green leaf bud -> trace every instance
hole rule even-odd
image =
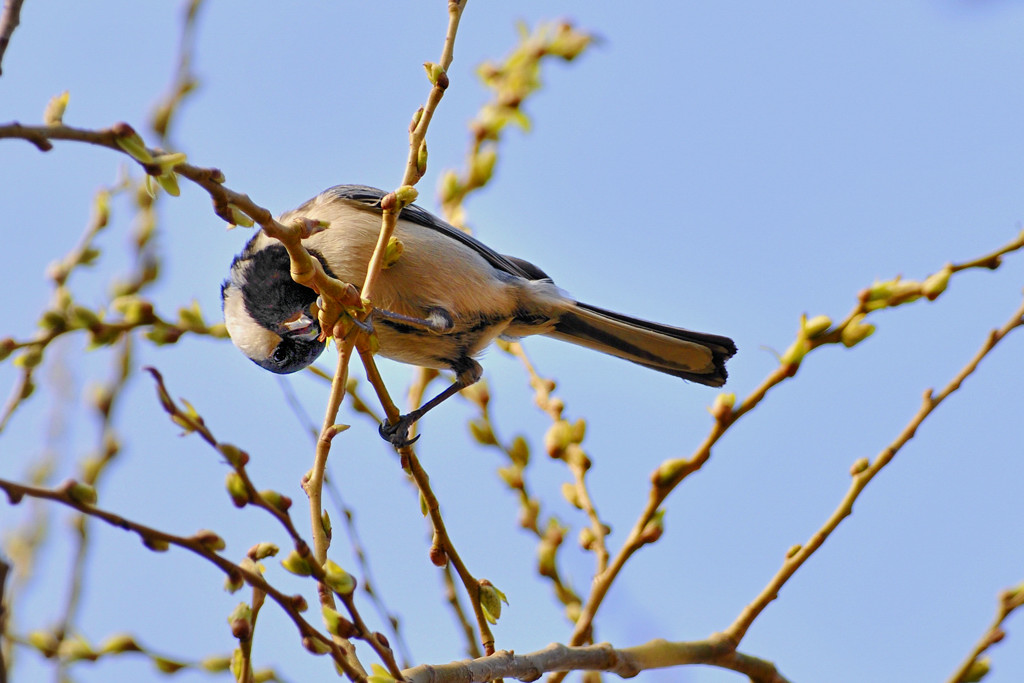
[[[679,479],[683,472],[690,464],[689,460],[682,458],[673,458],[665,461],[661,463],[652,475],[651,480],[652,484],[660,489],[671,485]]]
[[[42,362],[43,358],[42,348],[38,345],[33,345],[28,347],[20,354],[16,357],[13,364],[17,367],[26,369],[30,369],[36,367]]]
[[[66,637],[61,643],[58,649],[58,654],[62,660],[71,662],[84,660],[87,661],[94,661],[99,658],[99,653],[95,652],[87,641],[82,636],[78,635],[73,637]]]
[[[152,162],[152,157],[147,149],[143,140],[129,124],[122,122],[114,125],[111,130],[115,137],[115,142],[123,150],[139,162],[146,164]]]
[[[144,546],[148,549],[155,552],[165,552],[170,548],[170,543],[166,540],[158,538],[148,537],[143,537],[142,540]]]
[[[232,471],[227,474],[226,479],[226,487],[234,505],[238,508],[245,507],[250,501],[250,496],[244,480],[237,472]]]
[[[497,158],[496,150],[493,144],[488,144],[480,149],[472,158],[469,177],[469,185],[479,187],[485,185],[492,177]]]
[[[220,656],[209,656],[199,661],[199,668],[207,672],[216,673],[227,671],[231,664],[231,658]]]
[[[537,570],[539,575],[550,578],[557,576],[556,555],[558,545],[546,539],[538,544],[537,554],[538,564]]]
[[[225,576],[224,587],[225,590],[230,593],[234,593],[244,588],[245,582],[240,572],[232,571]]]
[[[948,283],[953,271],[952,266],[948,265],[941,270],[927,277],[923,283],[921,289],[922,293],[929,301],[933,301],[942,293],[946,290]]]
[[[331,646],[317,638],[315,638],[308,636],[304,636],[301,641],[304,648],[311,653],[318,656],[328,654],[331,650]]]
[[[353,593],[356,587],[357,583],[355,578],[330,559],[324,563],[324,582],[331,590],[340,595],[349,595]]]
[[[65,482],[60,489],[65,493],[70,500],[81,505],[95,505],[97,501],[97,494],[96,490],[93,486],[73,480]]]
[[[832,324],[831,319],[825,315],[818,315],[806,320],[804,327],[804,333],[806,338],[810,339],[814,338],[828,330]]]
[[[296,551],[292,550],[286,558],[281,561],[282,567],[290,573],[300,576],[311,576],[312,570],[306,558],[302,556]]]
[[[508,487],[515,489],[522,489],[524,485],[522,474],[522,468],[515,465],[498,468],[497,472],[499,476],[505,483]]]
[[[502,603],[509,604],[505,595],[486,579],[479,580],[479,595],[480,605],[487,621],[492,624],[496,624],[501,615]]]
[[[117,634],[109,637],[104,641],[100,648],[100,654],[119,654],[127,652],[137,652],[142,650],[130,634]]]
[[[350,638],[356,635],[357,631],[353,623],[344,617],[337,611],[325,605],[322,609],[323,618],[327,631],[333,635],[344,638]]]
[[[58,126],[62,125],[62,119],[66,109],[69,99],[69,92],[65,91],[50,99],[44,111],[43,119],[45,124],[49,126]]]
[[[371,666],[372,674],[366,679],[368,683],[394,683],[396,680],[387,670],[379,664],[373,663]]]
[[[470,420],[469,425],[471,434],[478,443],[485,445],[495,445],[497,441],[490,424],[488,421],[482,419],[480,420]]]
[[[847,348],[851,348],[873,334],[876,327],[872,324],[863,322],[864,315],[856,315],[843,329],[841,335],[841,341]]]
[[[37,630],[29,632],[27,639],[29,645],[37,649],[45,658],[50,658],[57,654],[59,642],[53,633],[49,631]]]
[[[544,437],[545,447],[548,455],[553,458],[561,458],[565,450],[571,442],[573,434],[572,426],[565,419],[561,419],[551,424]]]
[[[254,221],[236,205],[229,203],[228,208],[232,218],[231,225],[235,226],[250,227],[254,227]]]
[[[187,158],[186,154],[180,152],[162,154],[153,158],[151,163],[156,165],[159,169],[160,175],[173,174],[173,169],[177,166],[186,162]]]
[[[267,503],[282,513],[287,513],[292,504],[291,498],[276,491],[267,489],[259,492],[259,496]]]
[[[250,605],[244,602],[240,602],[231,613],[228,618],[232,634],[236,638],[240,640],[247,640],[251,639],[253,626],[252,617],[252,611]]]
[[[640,535],[640,541],[646,544],[655,542],[660,538],[664,531],[664,510],[659,509],[645,525]]]
[[[9,357],[13,351],[17,348],[17,344],[12,338],[0,339],[0,361],[2,361]]]
[[[222,537],[210,530],[203,529],[194,534],[191,539],[199,544],[204,548],[212,552],[217,552],[225,549],[226,544]]]
[[[384,259],[381,267],[385,270],[395,265],[400,259],[404,250],[404,243],[392,235],[385,250]]]
[[[582,509],[582,504],[579,497],[577,488],[575,484],[568,482],[563,482],[561,486],[561,492],[563,496],[569,504],[578,509]]]
[[[436,85],[440,77],[445,74],[445,70],[438,64],[430,62],[425,62],[423,66],[426,72],[428,79],[432,85]]]
[[[974,661],[960,679],[961,683],[976,683],[981,680],[990,672],[991,666],[991,661],[989,657],[984,657]]]
[[[395,190],[396,199],[404,206],[405,206],[414,202],[418,196],[418,192],[415,187],[408,185],[404,185]]]
[[[462,193],[462,188],[458,176],[454,171],[449,169],[444,172],[440,180],[439,189],[440,199],[442,203],[448,203],[453,201]]]
[[[243,450],[232,444],[222,442],[217,444],[217,449],[229,464],[234,467],[243,467],[249,462],[249,455]]]
[[[251,547],[247,552],[247,556],[254,561],[258,562],[259,561],[277,555],[280,549],[276,544],[265,542],[261,542]]]
[[[723,422],[732,416],[734,406],[736,399],[735,393],[727,392],[717,394],[714,400],[712,406],[708,409],[710,413],[717,422]]]
[[[417,153],[416,166],[417,172],[421,177],[425,172],[427,167],[428,155],[426,140],[424,138],[420,143]]]
[[[154,656],[150,659],[154,665],[161,673],[168,674],[172,674],[176,673],[187,666],[186,664],[172,660],[168,658],[160,656]]]
[[[508,454],[513,463],[520,467],[525,467],[529,461],[530,452],[529,445],[523,436],[516,436],[513,440],[508,450]]]

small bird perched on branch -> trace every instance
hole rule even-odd
[[[495,337],[512,338],[541,334],[613,355],[655,370],[712,387],[723,386],[727,376],[725,363],[737,350],[731,339],[646,321],[575,301],[557,287],[543,271],[526,261],[502,255],[416,205],[403,208],[393,235],[404,247],[398,260],[381,272],[369,320],[378,337],[381,356],[423,367],[453,370],[455,383],[393,424],[384,422],[380,434],[397,447],[408,444],[408,429],[429,410],[479,379],[483,370],[475,358]],[[259,231],[234,260],[222,290],[225,323],[233,343],[256,364],[275,373],[291,373],[311,365],[327,344],[315,314],[316,292],[291,280],[289,255],[281,243]],[[362,283],[380,231],[382,191],[364,186],[339,184],[280,217],[282,224],[301,217],[328,222],[329,227],[302,240],[308,252],[320,262],[328,275],[348,283]]]

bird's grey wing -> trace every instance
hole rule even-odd
[[[412,223],[438,232],[465,245],[479,254],[495,268],[506,273],[529,280],[551,280],[540,268],[524,260],[499,254],[471,236],[444,221],[417,205],[411,204],[404,208],[400,217]],[[385,195],[382,190],[368,186],[356,185],[338,185],[324,191],[321,196],[326,195],[331,198],[358,202],[379,211],[381,201]]]

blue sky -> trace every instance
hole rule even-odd
[[[577,62],[546,67],[544,89],[526,105],[534,129],[508,134],[491,187],[469,200],[467,217],[479,237],[500,251],[530,259],[581,301],[737,339],[728,388],[743,398],[774,368],[804,313],[842,318],[873,279],[922,279],[944,265],[989,253],[1018,234],[1024,214],[1024,8],[1014,1],[899,3],[670,3],[659,9],[616,3],[469,3],[462,23],[448,91],[429,133],[430,165],[418,203],[433,210],[440,171],[461,166],[468,143],[466,125],[487,95],[473,74],[477,63],[505,55],[515,39],[514,23],[568,17],[603,39]],[[786,551],[820,526],[845,493],[853,460],[875,456],[910,420],[926,387],[943,386],[1020,303],[1024,253],[994,272],[965,271],[941,298],[875,314],[876,335],[855,349],[824,348],[720,442],[707,466],[680,487],[666,503],[666,534],[631,560],[597,619],[598,638],[626,647],[654,638],[695,641],[727,626],[776,571]],[[851,517],[780,593],[749,632],[742,650],[774,661],[793,681],[944,680],[989,625],[1000,589],[1023,581],[1020,412],[1024,338],[1019,332],[1001,345],[862,495]],[[353,182],[392,188],[402,178],[408,120],[428,91],[420,63],[438,59],[446,18],[442,3],[310,3],[297,10],[269,2],[219,3],[203,8],[194,66],[202,85],[182,110],[173,139],[195,164],[222,168],[230,185],[280,213],[333,184]],[[173,71],[180,15],[179,3],[49,6],[28,0],[0,76],[0,121],[37,122],[49,97],[69,89],[68,125],[101,128],[125,119],[141,130]],[[707,433],[713,391],[550,340],[530,338],[525,345],[542,373],[556,378],[570,418],[587,417],[592,492],[616,548],[646,501],[649,474],[663,459],[688,455]],[[547,585],[534,580],[535,539],[516,528],[516,501],[493,473],[502,462],[474,445],[465,426],[474,409],[456,399],[425,419],[418,448],[468,566],[503,589],[511,601],[495,631],[498,647],[527,652],[567,638],[570,630]],[[330,470],[354,510],[380,593],[397,612],[417,663],[461,659],[464,649],[443,600],[417,498],[373,426],[344,408],[341,419],[354,427],[337,440]],[[233,647],[224,619],[240,598],[223,593],[218,572],[181,552],[153,555],[124,533],[96,526],[80,629],[93,642],[124,629],[168,655],[199,656]],[[230,558],[261,540],[286,541],[265,516],[233,509],[222,487],[226,469],[196,437],[178,438],[143,375],[130,382],[119,428],[126,448],[99,493],[103,507],[178,534],[211,527],[227,538]],[[44,267],[78,241],[96,188],[113,182],[123,159],[107,150],[62,142],[45,155],[23,142],[0,143],[7,293],[0,301],[1,336],[29,336],[49,296]],[[313,453],[277,382],[227,344],[188,338],[172,348],[138,346],[136,362],[160,367],[173,394],[193,402],[217,436],[248,448],[257,484],[281,489],[296,500],[296,519],[304,519],[300,481]],[[224,229],[201,190],[184,184],[180,199],[162,199],[158,240],[168,257],[152,299],[168,313],[195,298],[210,319],[219,315],[219,285],[248,234]],[[41,372],[41,389],[0,439],[0,477],[21,478],[52,424],[51,391],[61,366],[68,375],[69,417],[51,443],[62,451],[58,481],[96,444],[95,424],[75,406],[91,384],[110,377],[109,358],[74,339]],[[567,471],[540,455],[547,418],[534,407],[525,375],[514,360],[492,348],[483,361],[501,435],[525,434],[538,455],[530,476],[550,512],[577,530],[583,520],[558,495]],[[59,615],[70,537],[66,511],[51,507],[52,535],[17,624],[44,627]],[[330,662],[305,656],[289,623],[267,608],[258,627],[256,659],[294,681],[330,675]],[[98,269],[77,274],[72,284],[82,302],[101,305],[111,274],[125,270],[131,229],[129,203],[118,200]],[[1019,626],[1011,620],[1008,639],[993,650],[992,682],[1019,680],[1024,664]],[[77,681],[156,678],[144,662],[74,668]],[[327,387],[305,374],[288,380],[314,422],[321,419]],[[586,590],[593,559],[568,542],[561,559],[577,590]],[[642,675],[641,680],[734,681],[737,675],[702,667]],[[396,395],[408,384],[411,369],[384,361],[381,369]],[[42,670],[34,654],[20,653],[16,678],[31,680]],[[309,586],[272,568],[270,578],[313,599]],[[26,508],[0,506],[0,530],[21,520]],[[331,553],[343,566],[354,566],[340,534]],[[0,366],[0,385],[16,377],[9,362]]]

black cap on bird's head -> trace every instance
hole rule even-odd
[[[313,290],[294,282],[291,277],[289,257],[283,246],[260,233],[250,241],[243,252],[232,262],[230,278],[224,282],[221,289],[225,324],[233,343],[248,357],[263,368],[279,374],[287,374],[303,369],[315,361],[325,348],[326,342],[320,340],[320,328],[314,306],[317,296]]]

